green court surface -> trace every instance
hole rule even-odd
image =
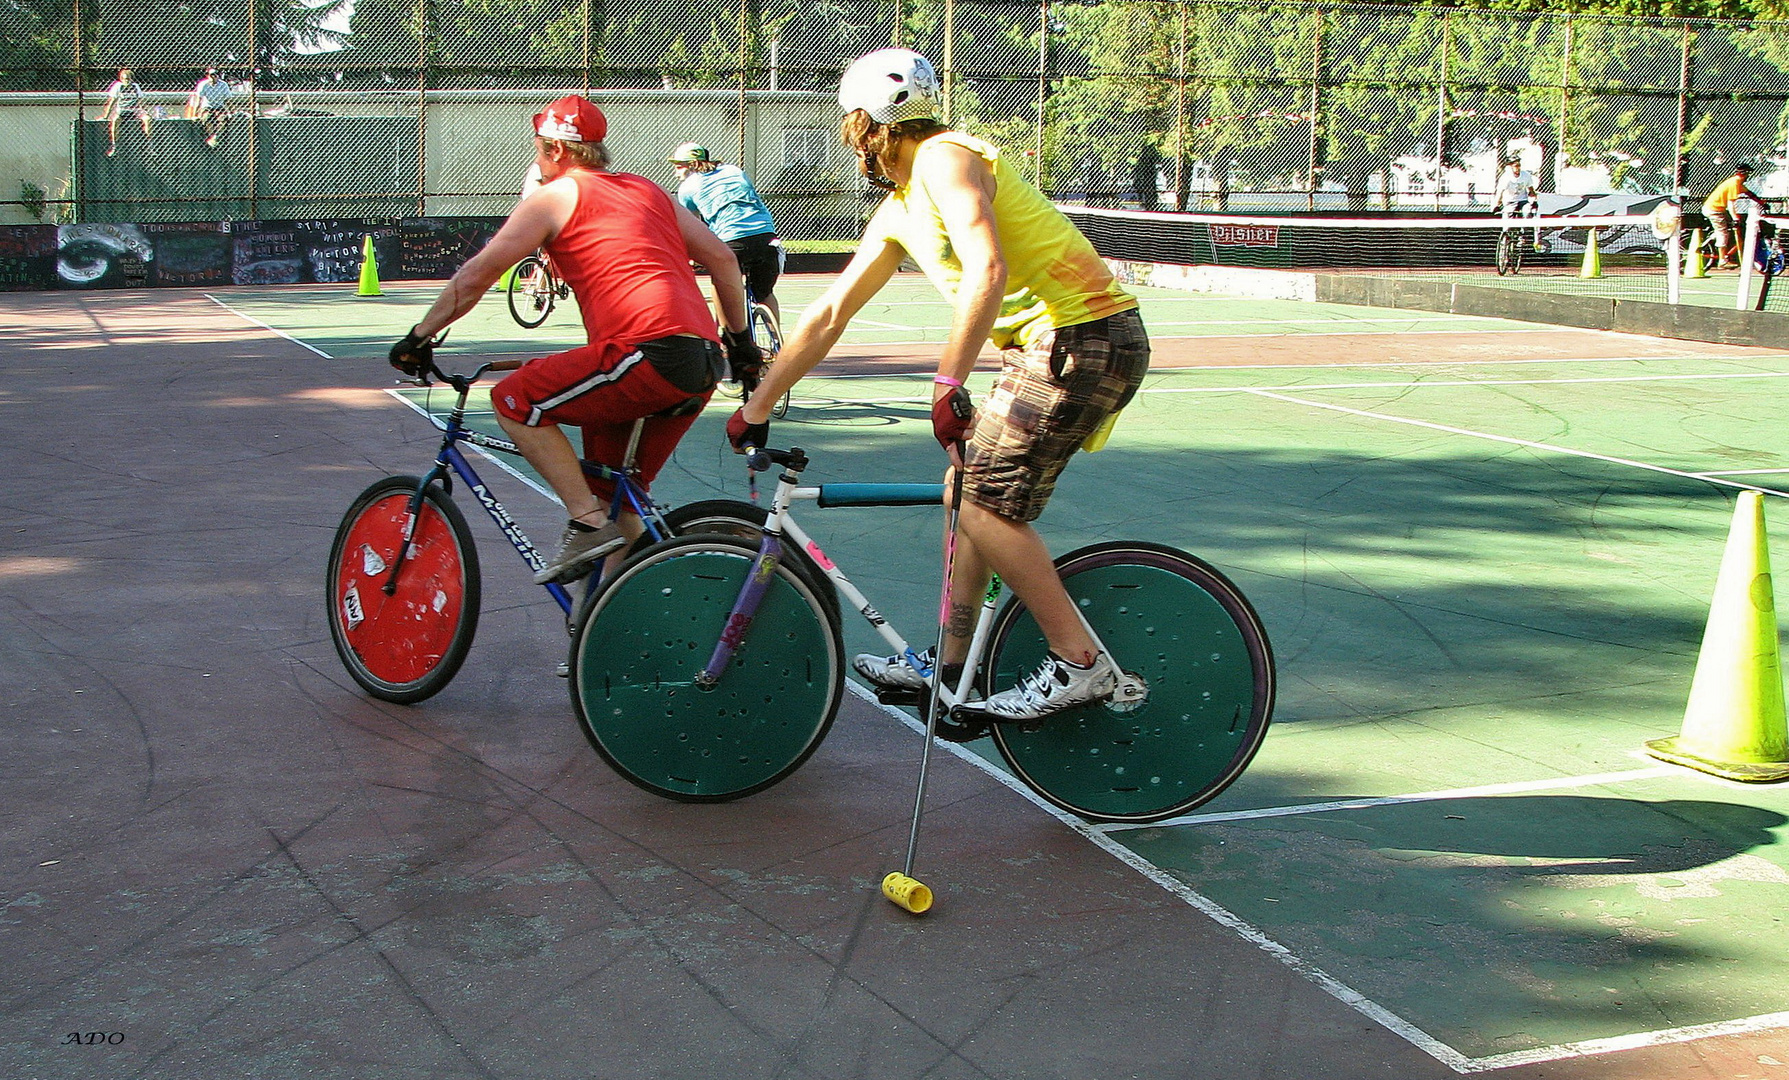
[[[1778,404],[1789,356],[1675,342],[1632,357],[1572,351],[1518,364],[1437,353],[1422,362],[1384,363],[1375,349],[1331,350],[1325,335],[1463,333],[1481,339],[1535,330],[1492,320],[1283,302],[1225,300],[1142,290],[1151,331],[1163,337],[1310,337],[1303,362],[1155,370],[1103,451],[1072,463],[1039,527],[1055,551],[1122,537],[1178,545],[1218,565],[1255,603],[1273,639],[1280,679],[1275,723],[1258,758],[1229,791],[1180,822],[1080,829],[1376,1020],[1463,1072],[1721,1031],[1789,1028],[1782,982],[1789,944],[1782,897],[1789,882],[1789,787],[1736,785],[1645,758],[1642,742],[1678,732],[1739,484],[1772,489],[1766,509],[1779,550],[1789,536],[1789,424]],[[916,361],[913,375],[817,373],[797,388],[788,419],[772,424],[772,442],[803,445],[815,459],[808,480],[936,480],[943,462],[929,429],[929,366]],[[932,509],[817,509],[801,503],[796,516],[899,629],[922,644],[935,635],[941,515]],[[377,358],[435,293],[406,287],[370,303],[294,290],[219,299],[335,358]],[[672,502],[746,493],[744,469],[722,443],[731,403],[717,397],[655,488]],[[921,282],[902,280],[847,344],[937,342],[948,311]],[[493,297],[459,328],[445,360],[577,341],[569,312],[538,332],[518,331]],[[848,651],[881,649],[861,620],[847,623]],[[342,368],[347,385],[381,385],[384,367]],[[784,290],[786,310],[800,309],[818,286],[804,280]]]

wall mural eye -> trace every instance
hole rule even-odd
[[[84,286],[98,281],[116,269],[140,272],[143,265],[154,259],[154,249],[142,232],[134,225],[87,224],[61,227],[58,231],[57,275],[66,283]]]

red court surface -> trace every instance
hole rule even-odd
[[[659,801],[615,778],[578,734],[556,665],[566,649],[561,618],[481,519],[486,602],[471,660],[442,695],[412,708],[367,699],[342,672],[325,625],[322,574],[336,520],[357,491],[382,473],[419,471],[432,451],[432,432],[384,392],[390,373],[378,359],[329,359],[231,315],[197,292],[0,296],[5,528],[0,530],[0,673],[11,736],[3,742],[0,1076],[24,1078],[417,1078],[871,1078],[1437,1080],[1457,1073],[1279,956],[1211,918],[980,769],[938,754],[920,864],[942,901],[924,920],[892,908],[873,887],[904,850],[919,743],[911,730],[854,696],[816,757],[782,786],[738,803],[700,807]],[[1568,330],[1476,340],[1469,334],[1358,342],[1317,336],[1157,345],[1165,364],[1334,362],[1344,350],[1445,360],[1490,348],[1633,356],[1682,346]],[[1653,1045],[1496,1071],[1519,1080],[1751,1080],[1789,1074],[1789,1039],[1773,1031]],[[557,528],[556,508],[504,477],[501,496],[535,536]]]

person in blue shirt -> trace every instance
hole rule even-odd
[[[676,196],[679,202],[703,220],[713,232],[734,251],[754,300],[767,306],[780,321],[780,309],[773,290],[781,272],[783,251],[769,211],[747,174],[740,167],[716,161],[706,147],[692,142],[679,145],[667,160],[676,168],[680,181]]]

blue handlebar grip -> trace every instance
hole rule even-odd
[[[820,486],[817,503],[821,508],[845,506],[901,506],[940,505],[943,499],[944,485],[940,483],[829,483]]]

